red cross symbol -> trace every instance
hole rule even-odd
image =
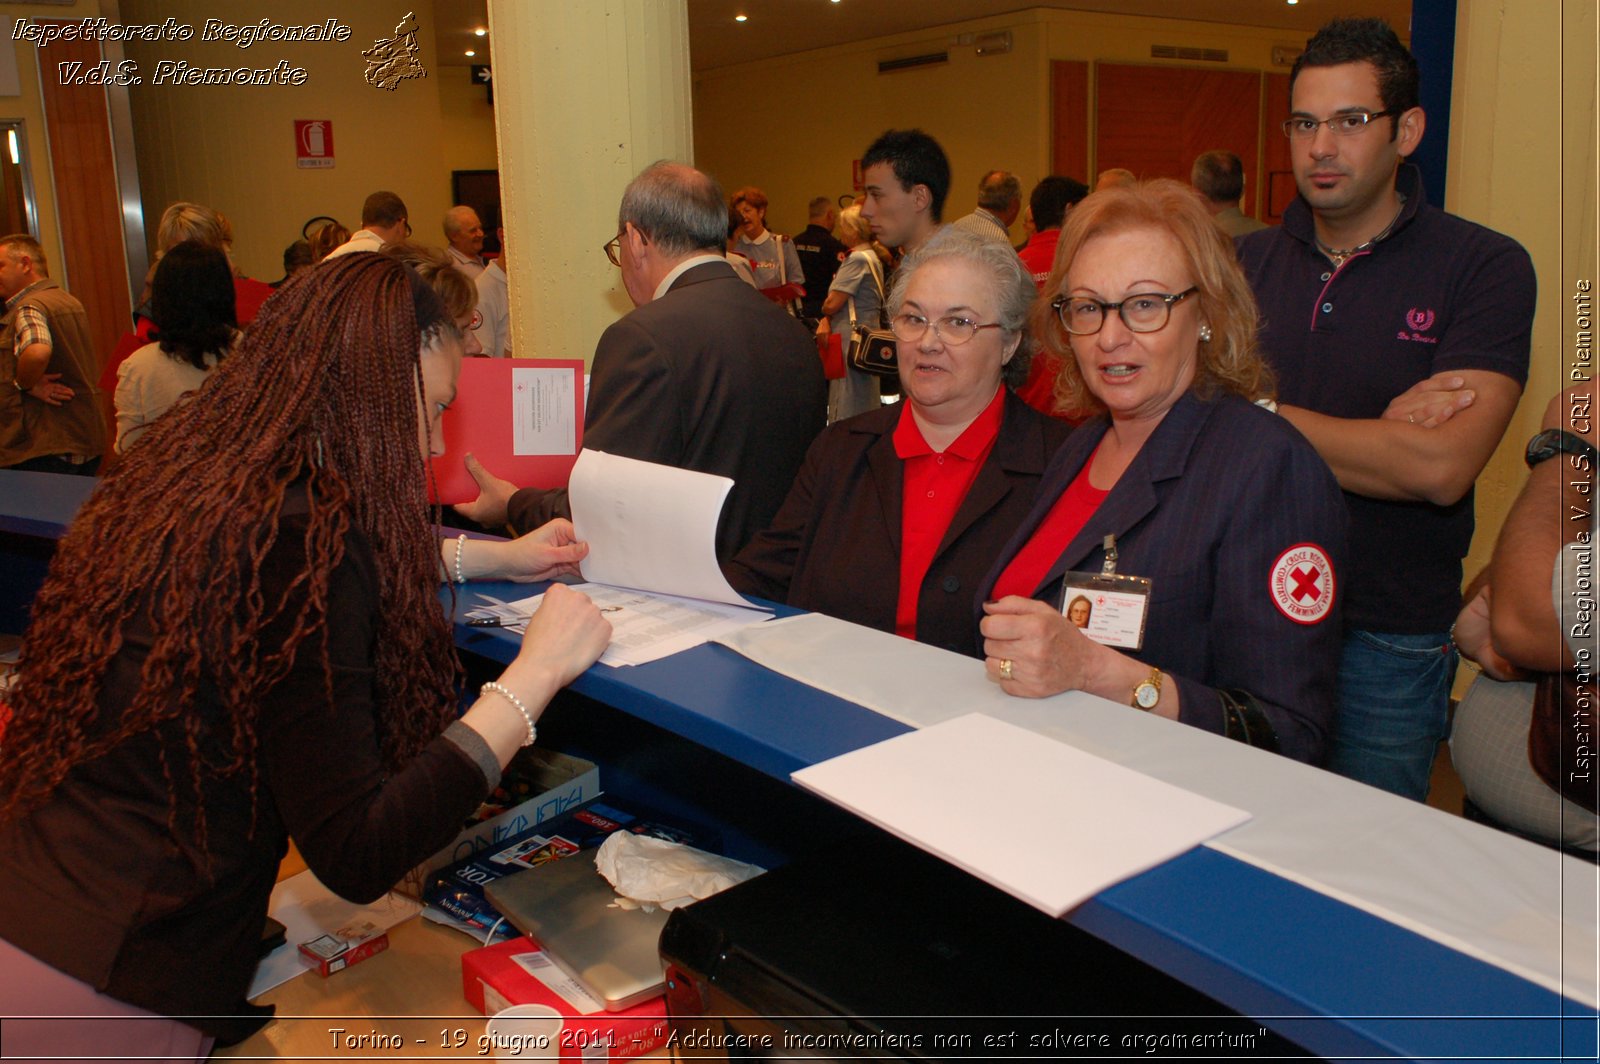
[[[1314,567],[1308,570],[1304,568],[1297,568],[1291,572],[1295,585],[1291,596],[1297,601],[1302,601],[1308,597],[1313,602],[1320,598],[1322,593],[1317,583],[1321,575],[1320,570]]]

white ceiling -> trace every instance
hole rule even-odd
[[[1363,0],[1354,8],[1351,0],[1302,0],[1292,6],[1284,0],[839,0],[687,0],[690,29],[691,67],[698,71],[985,17],[1040,8],[1105,12],[1275,28],[1308,36],[1332,17],[1353,14],[1385,17],[1404,38],[1409,36],[1410,0]],[[488,38],[474,38],[472,28],[487,25],[486,0],[434,0],[434,26],[440,62],[451,67],[488,62]],[[746,13],[748,21],[736,24],[733,16]],[[463,55],[468,47],[478,51],[474,59]]]

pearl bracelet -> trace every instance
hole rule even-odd
[[[454,560],[454,571],[455,581],[458,585],[466,582],[462,567],[462,557],[464,545],[469,537],[464,533],[457,538]]]
[[[531,745],[535,742],[537,734],[533,718],[520,698],[505,686],[497,682],[489,682],[482,685],[480,689],[480,697],[491,693],[499,695],[511,703],[523,717],[527,725],[528,735],[526,739],[521,745],[525,747]]]

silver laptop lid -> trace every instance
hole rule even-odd
[[[539,943],[558,966],[583,984],[612,1011],[628,1008],[663,992],[664,974],[659,952],[659,937],[669,915],[666,911],[627,910],[611,906],[616,894],[608,881],[595,870],[593,850],[586,850],[494,881],[485,887],[486,897],[509,922]]]

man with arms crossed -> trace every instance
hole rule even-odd
[[[1526,378],[1535,295],[1532,261],[1516,241],[1428,205],[1416,167],[1405,163],[1425,133],[1415,60],[1381,19],[1334,20],[1312,37],[1291,73],[1291,115],[1285,124],[1299,196],[1286,210],[1283,225],[1239,238],[1239,255],[1261,306],[1263,350],[1278,375],[1280,410],[1317,448],[1344,488],[1351,515],[1351,569],[1344,592],[1346,629],[1331,770],[1421,801],[1427,794],[1433,756],[1445,729],[1456,656],[1448,632],[1459,606],[1463,559],[1473,532],[1473,484],[1509,424]]]

